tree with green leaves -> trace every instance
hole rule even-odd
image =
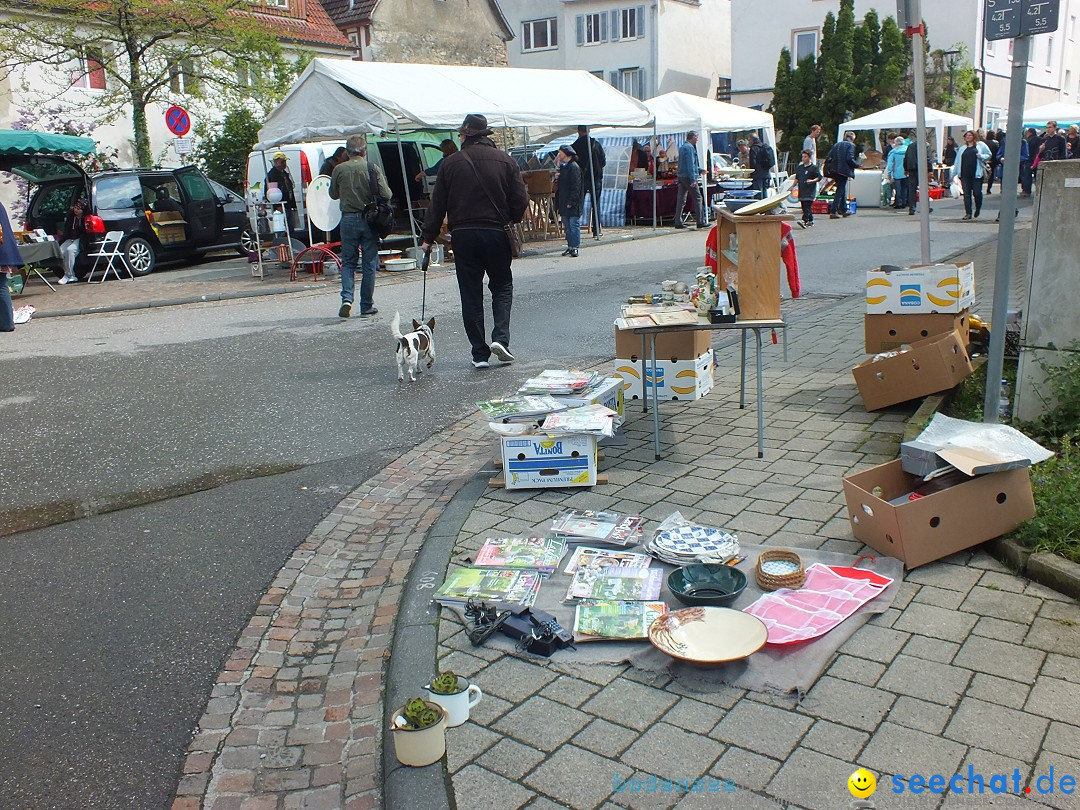
[[[261,123],[254,113],[246,107],[238,107],[228,112],[220,123],[216,122],[210,125],[197,125],[196,130],[200,137],[196,157],[198,164],[210,178],[242,194],[246,177],[247,156],[256,142]]]
[[[279,42],[268,26],[245,12],[251,5],[245,0],[107,0],[33,0],[24,10],[8,16],[0,33],[0,71],[7,74],[27,66],[37,66],[54,75],[60,93],[72,84],[72,77],[94,76],[102,87],[92,100],[97,120],[114,120],[129,110],[136,163],[149,166],[152,158],[147,122],[147,106],[168,100],[170,94],[225,96],[252,92],[252,70],[261,76],[274,77],[282,60]]]

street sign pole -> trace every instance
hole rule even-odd
[[[1014,41],[1004,166],[1001,188],[1002,194],[997,246],[997,255],[989,353],[986,366],[986,382],[983,410],[983,422],[994,423],[998,422],[998,406],[1003,365],[1008,300],[1011,283],[1012,258],[1016,215],[1017,181],[1023,132],[1023,113],[1025,105],[1028,65],[1031,36],[1018,36]]]
[[[914,91],[916,111],[916,143],[918,163],[917,175],[918,183],[922,264],[931,263],[930,237],[930,219],[929,179],[927,171],[928,160],[925,111],[925,68],[924,31],[921,14],[921,0],[906,0],[906,15],[907,31],[912,37],[912,49],[914,69]]]

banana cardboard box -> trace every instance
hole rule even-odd
[[[517,437],[501,437],[502,467],[506,489],[524,489],[578,487],[590,487],[595,485],[597,476],[597,448],[596,437],[591,435],[551,436],[542,434]]]
[[[867,314],[908,314],[959,313],[974,303],[974,263],[918,265],[886,272],[880,268],[868,272],[866,287]]]
[[[656,384],[658,400],[678,400],[683,401],[701,399],[713,389],[713,373],[714,359],[711,347],[695,359],[675,362],[658,360],[654,369],[650,363],[646,363],[647,386],[643,388],[641,377],[643,364],[625,359],[615,359],[616,375],[622,378],[625,396],[630,399],[639,399],[646,393],[652,398],[652,386]]]

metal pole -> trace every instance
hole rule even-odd
[[[658,220],[657,213],[657,202],[658,166],[659,144],[657,133],[656,121],[654,116],[653,125],[653,143],[650,150],[653,164],[652,203],[652,207],[653,231],[656,232]]]
[[[918,166],[918,184],[922,263],[927,264],[931,262],[930,242],[929,201],[929,178],[927,172],[927,149],[925,107],[925,52],[920,0],[911,0],[909,7],[912,16],[908,22],[911,28],[914,71],[914,90],[916,109],[916,139]]]
[[[1019,36],[1014,41],[1006,142],[998,236],[993,308],[991,320],[991,337],[986,369],[986,384],[983,409],[983,422],[994,423],[998,421],[998,404],[1004,356],[1005,332],[1011,276],[1017,192],[1016,172],[1019,168],[1030,43],[1030,36]]]
[[[398,149],[401,169],[406,198],[407,208],[407,218],[410,228],[410,234],[414,249],[419,248],[415,225],[413,221],[413,209],[409,184],[410,179],[408,176],[404,158],[402,142],[400,136],[400,128],[396,120],[394,126]]]

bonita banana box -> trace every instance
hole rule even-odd
[[[597,452],[596,437],[591,435],[557,436],[536,435],[519,437],[502,437],[501,442],[502,465],[506,489],[523,489],[577,487],[590,487],[595,485],[597,476]]]
[[[713,389],[713,352],[710,348],[693,360],[675,362],[658,360],[654,369],[650,363],[646,363],[646,387],[641,384],[641,363],[625,359],[615,359],[616,374],[623,379],[624,395],[631,399],[639,399],[647,392],[652,397],[652,386],[656,384],[658,400],[678,400],[683,401],[701,399]]]
[[[868,272],[866,286],[867,314],[909,314],[960,313],[974,303],[974,263],[960,264],[941,264],[913,266],[887,273],[879,269]]]

